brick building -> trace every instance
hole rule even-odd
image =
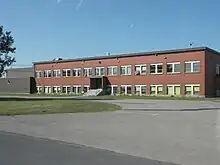
[[[220,53],[212,49],[205,47],[200,47],[198,48],[192,48],[171,50],[148,52],[104,56],[73,59],[64,60],[60,59],[51,61],[35,62],[34,66],[36,81],[38,92],[53,93],[69,93],[80,94],[92,89],[103,89],[104,93],[108,94],[135,95],[170,95],[177,96],[182,95],[199,96],[212,97],[220,94],[220,77],[218,76],[220,73]]]

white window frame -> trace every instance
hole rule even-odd
[[[71,69],[62,69],[62,76],[65,77],[70,77],[71,75]],[[63,76],[63,71],[67,72],[66,73],[66,76]],[[67,75],[68,71],[70,71],[70,75],[69,76]]]
[[[37,90],[37,93],[41,93],[39,92],[39,88],[42,88],[42,93],[44,91],[44,87],[42,86],[36,86]]]
[[[44,86],[43,89],[44,93],[49,94],[53,93],[52,92],[52,87],[50,86]],[[50,92],[49,92],[45,92],[45,87],[47,90],[48,91],[49,88],[50,90]]]
[[[73,70],[72,68],[72,73],[73,77],[80,77],[82,73],[82,69],[80,68],[74,68]],[[74,71],[76,74],[77,75],[74,75]]]
[[[89,90],[90,86],[88,85],[83,85],[83,92],[85,87],[86,89],[87,87],[87,92]]]
[[[181,68],[181,63],[179,62],[174,62],[170,63],[166,63],[166,70],[167,74],[180,73],[182,71],[176,72],[174,70],[174,66],[175,64],[179,64],[180,66],[180,70]],[[167,65],[172,65],[172,72],[167,72]]]
[[[42,70],[38,70],[34,72],[36,73],[36,78],[41,78],[45,76],[43,74],[42,76],[43,72]],[[2,78],[4,78],[3,75]],[[41,74],[41,77],[40,75]]]
[[[80,85],[74,85],[71,87],[76,88],[76,93],[73,93],[77,95],[82,93],[83,89],[82,91],[82,86]],[[81,93],[79,93],[79,88],[81,88]],[[72,88],[72,90],[73,90],[73,89]]]
[[[58,94],[56,93],[61,93],[61,86],[53,86],[52,88],[52,92]],[[53,91],[54,88],[56,88],[56,92]],[[60,92],[58,92],[58,88],[60,88]]]
[[[63,92],[63,88],[66,88],[66,92],[64,93],[68,94],[68,92],[67,88],[70,87],[70,94],[72,92],[71,85],[65,85],[63,86],[62,87],[62,94]]]
[[[157,63],[155,64],[150,64],[150,66],[156,65],[155,66],[155,73],[149,73],[152,74],[163,74],[163,68],[164,70],[163,65],[163,63]],[[158,66],[161,65],[162,65],[162,72],[160,73],[158,73]]]
[[[135,75],[138,75],[138,73],[136,73],[137,72],[136,67],[141,67],[140,68],[140,72],[139,75],[146,75],[147,71],[147,65],[145,64],[141,64],[133,66],[136,68],[134,68],[135,72]],[[144,66],[145,66],[146,68],[146,70],[144,74],[142,68]]]
[[[168,83],[167,88],[169,87],[173,87],[173,91],[172,95],[175,95],[174,87],[180,87],[180,96],[181,94],[181,85],[179,84],[171,84],[173,85],[169,84]],[[168,92],[167,90],[167,94],[168,96]],[[178,94],[177,96],[179,96]]]
[[[199,88],[200,88],[200,84],[185,84],[184,87],[184,95],[185,93],[185,87],[191,87],[191,95],[189,96],[196,96],[192,93],[194,93],[193,89],[194,87],[199,86]],[[202,89],[200,89],[200,90],[201,90]]]
[[[54,77],[52,75],[52,73],[53,75],[52,70],[44,70],[45,73],[46,71],[46,77],[44,78],[49,78]],[[51,72],[51,77],[49,77],[49,72]]]
[[[120,95],[121,93],[121,87],[125,87],[125,91],[124,95],[131,95],[132,93],[131,91],[131,94],[128,94],[127,92],[127,90],[128,92],[127,87],[131,87],[132,89],[132,85],[120,85]]]
[[[109,76],[113,76],[117,75],[118,71],[118,67],[116,66],[110,66],[108,67],[107,68],[107,75]],[[116,67],[116,74],[114,74],[113,70],[115,69]],[[108,70],[111,69],[111,74],[108,73]]]
[[[129,75],[131,75],[132,69],[131,65],[124,65],[124,66],[120,66],[120,75],[124,76]],[[126,70],[125,74],[123,74],[121,73],[122,67],[125,67],[126,69]],[[128,70],[127,70],[130,66],[130,73],[128,73]]]
[[[201,64],[200,66],[201,62],[199,61],[185,61],[184,64],[184,72],[187,73],[196,73],[200,72],[200,70]],[[195,63],[199,63],[199,71],[198,72],[194,72],[194,69],[193,64]],[[191,71],[190,72],[186,72],[185,68],[185,64],[191,64]]]
[[[110,85],[111,91],[111,95],[115,95],[117,94],[118,90],[117,88],[117,92],[114,94],[113,91],[114,87],[117,87],[118,88],[118,85]]]
[[[105,67],[95,67],[95,76],[103,76],[105,75]],[[103,74],[103,75],[101,73],[101,69],[104,69]],[[97,75],[97,69],[99,73]]]
[[[56,69],[52,71],[54,72],[53,73],[55,72],[55,75],[53,74],[53,77],[60,77],[61,76],[61,70],[60,69]],[[58,74],[59,72],[60,74]]]
[[[147,85],[136,85],[133,87],[137,88],[135,87],[140,87],[140,90],[138,96],[146,96],[147,94]],[[142,94],[142,87],[145,87],[146,89],[145,94]],[[136,92],[134,88],[134,90],[136,96]]]
[[[162,92],[164,92],[164,88],[163,88],[163,85],[160,84],[159,85],[155,85],[153,84],[153,85],[150,85],[150,90],[151,90],[151,87],[155,87],[155,94],[150,94],[150,95],[163,95],[163,94],[158,94],[158,87],[162,87],[163,88],[163,91]],[[151,91],[150,91],[151,92]]]
[[[92,68],[83,68],[83,74],[85,77],[89,77],[92,76]],[[89,74],[89,70],[91,70],[91,74]]]

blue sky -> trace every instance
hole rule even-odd
[[[114,54],[132,52],[159,50],[189,47],[190,42],[194,42],[194,46],[208,46],[220,51],[220,12],[219,10],[220,0],[186,0],[182,1],[178,0],[87,0],[1,0],[1,8],[0,13],[1,17],[0,22],[6,30],[11,30],[16,42],[17,51],[16,54],[17,63],[14,65],[31,65],[33,61],[51,60],[56,57],[69,58],[104,55],[108,52]]]

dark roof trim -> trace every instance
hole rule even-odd
[[[179,49],[169,50],[158,51],[146,52],[135,53],[125,54],[115,55],[105,56],[101,56],[87,57],[83,58],[67,59],[56,61],[49,61],[33,62],[33,64],[43,64],[58,63],[69,62],[80,61],[97,60],[105,59],[120,58],[128,57],[141,56],[148,56],[157,54],[158,55],[166,54],[179,53],[187,52],[200,51],[204,51],[206,50],[220,54],[220,53],[214,50],[207,47],[196,47],[194,48]]]

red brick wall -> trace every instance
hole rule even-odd
[[[67,69],[93,67],[100,67],[104,66],[106,72],[108,66],[118,66],[118,70],[121,65],[132,65],[132,76],[109,76],[108,79],[112,85],[121,85],[119,84],[127,85],[125,84],[132,85],[147,85],[147,87],[152,84],[182,84],[180,85],[189,84],[200,84],[201,95],[205,95],[205,66],[205,62],[204,51],[195,51],[193,52],[177,53],[160,55],[128,57],[124,58],[120,58],[97,60],[71,62],[47,64],[35,64],[35,70],[40,70]],[[165,64],[171,62],[181,62],[183,66],[185,61],[196,61],[200,61],[200,73],[184,74],[183,71],[184,71],[182,66],[182,73],[178,74],[173,74],[151,75],[149,73],[149,64],[158,63],[163,63]],[[76,85],[85,84],[85,85],[89,84],[89,78],[81,77],[62,77],[60,78],[38,78],[36,81],[38,86],[51,85]],[[134,64],[147,64],[147,75],[139,75],[141,76],[134,75]],[[183,88],[182,93],[183,95]],[[165,72],[165,66],[164,69]]]

